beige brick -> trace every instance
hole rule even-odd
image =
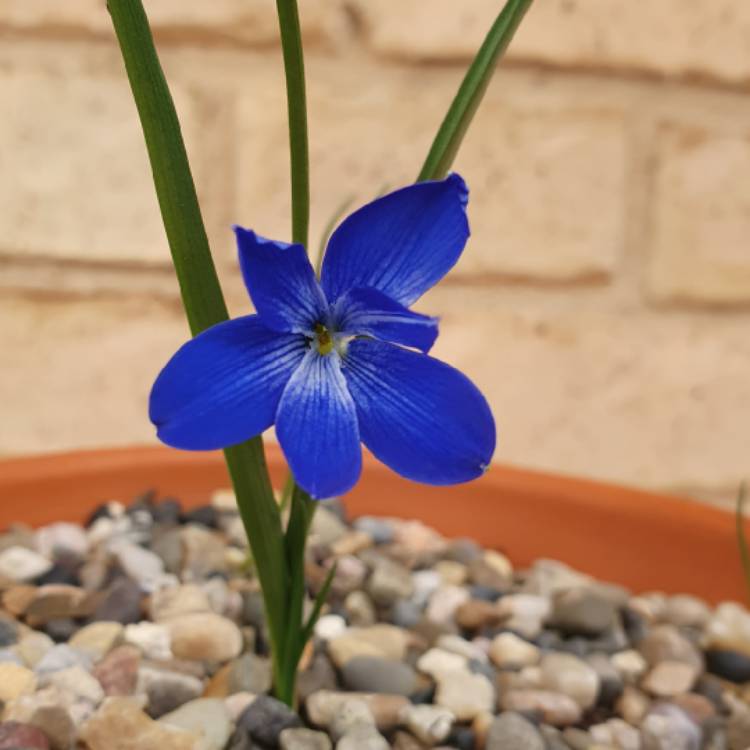
[[[750,76],[750,45],[746,42],[750,31],[750,5],[744,0],[665,0],[639,2],[632,0],[536,0],[509,51],[511,58],[551,64],[599,68],[605,66],[650,71],[661,74],[700,74],[739,82]],[[398,57],[440,59],[468,59],[473,56],[502,5],[495,0],[480,0],[459,4],[446,0],[380,0],[376,2],[357,0],[357,6],[364,20],[372,46],[380,53]]]
[[[145,0],[144,5],[154,32],[164,40],[231,42],[245,44],[265,44],[277,42],[279,34],[275,3],[263,0]],[[108,36],[112,35],[112,25],[103,0],[3,0],[0,10],[0,25],[23,31],[63,29]],[[301,13],[301,23],[307,43],[330,38],[342,33],[345,21],[339,0],[305,0]]]
[[[147,415],[147,398],[153,379],[172,353],[189,335],[184,317],[176,305],[166,305],[141,297],[115,300],[98,298],[74,299],[18,296],[6,294],[0,296],[0,319],[13,323],[0,326],[0,346],[4,362],[13,364],[0,368],[0,398],[3,403],[3,427],[0,431],[0,453],[9,454],[112,445],[155,442],[154,434]]]
[[[0,72],[0,97],[6,104],[5,116],[0,121],[0,141],[9,145],[0,154],[0,170],[4,177],[0,185],[0,253],[92,262],[153,263],[167,264],[169,256],[137,113],[123,72],[118,77],[79,76],[41,72]],[[173,87],[187,142],[194,143],[195,119],[192,101],[181,91]]]
[[[746,188],[746,176],[750,171],[750,135],[724,135],[690,127],[668,126],[661,129],[657,140],[656,171],[654,182],[652,245],[648,272],[649,290],[656,299],[671,302],[687,302],[726,305],[750,302],[750,196]]]
[[[495,80],[455,166],[467,180],[472,191],[470,213],[473,233],[469,248],[456,269],[455,277],[525,277],[546,281],[574,281],[605,277],[612,271],[618,255],[624,207],[625,134],[620,114],[594,108],[585,97],[541,109],[518,94],[511,76]],[[345,197],[355,194],[357,206],[387,186],[394,187],[413,181],[458,82],[456,71],[382,69],[312,60],[309,65],[313,212],[312,235],[314,244],[329,217]],[[240,153],[238,174],[239,220],[272,237],[289,238],[289,196],[285,103],[278,70],[270,69],[262,76],[263,88],[241,101]]]
[[[441,333],[433,353],[463,370],[482,388],[491,403],[498,427],[497,461],[635,485],[668,489],[730,487],[735,491],[747,471],[747,446],[750,441],[750,340],[745,316],[716,316],[711,314],[669,315],[621,309],[606,303],[586,305],[563,294],[543,300],[531,292],[476,290],[442,287],[429,294],[420,307],[428,312],[441,315]]]

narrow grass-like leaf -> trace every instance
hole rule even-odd
[[[211,255],[176,111],[153,41],[142,0],[108,0],[108,6],[143,129],[158,200],[190,328],[196,334],[212,325],[227,319],[227,311]],[[262,441],[259,437],[225,450],[225,456],[263,590],[271,637],[275,642],[280,638],[286,601],[287,575],[280,518],[268,475]]]
[[[286,632],[284,637],[282,657],[284,668],[281,682],[277,687],[278,698],[291,705],[294,699],[297,664],[305,643],[301,638],[302,630],[302,616],[305,591],[305,568],[304,561],[307,535],[317,504],[295,483],[291,496],[290,515],[285,540],[285,546],[289,580]]]
[[[745,517],[746,485],[744,481],[740,486],[737,499],[735,516],[737,540],[741,563],[748,594],[748,599],[750,602],[750,550],[745,532]]]
[[[290,152],[292,208],[292,241],[301,244],[307,249],[308,243],[310,196],[309,179],[309,153],[304,62],[299,15],[296,0],[277,0],[277,7],[286,80]]]
[[[469,68],[431,146],[430,150],[418,177],[418,181],[441,179],[447,174],[454,160],[462,141],[482,99],[499,59],[512,39],[532,0],[508,0],[494,23]]]
[[[316,623],[319,618],[322,608],[326,601],[328,596],[334,579],[337,568],[337,562],[334,562],[328,573],[324,582],[314,601],[313,608],[305,624],[302,634],[301,642],[303,646],[311,637]]]

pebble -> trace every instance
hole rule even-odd
[[[690,664],[674,661],[662,661],[655,666],[643,680],[642,687],[648,692],[658,697],[673,697],[688,692],[693,686],[698,676],[698,671]]]
[[[123,576],[114,581],[94,611],[92,619],[96,621],[112,621],[127,624],[142,621],[142,610],[143,594],[138,584],[130,579]]]
[[[436,570],[420,570],[412,573],[412,581],[414,589],[412,600],[420,607],[425,607],[430,598],[442,584],[442,579],[440,575]]]
[[[214,613],[191,613],[165,623],[171,639],[171,646],[174,656],[179,659],[221,662],[227,661],[238,656],[242,649],[243,642],[241,630],[230,620]]]
[[[417,678],[414,669],[405,663],[371,656],[360,656],[348,660],[341,669],[341,675],[344,687],[353,691],[392,694],[408,696],[414,692],[417,686]]]
[[[595,703],[599,693],[600,683],[598,674],[591,666],[577,657],[566,653],[548,653],[541,658],[541,686],[549,691],[562,694],[571,698],[584,710],[592,707]]]
[[[410,705],[401,713],[401,720],[405,727],[419,740],[429,746],[437,745],[447,739],[457,717],[448,709],[429,705]]]
[[[641,738],[640,731],[626,722],[620,719],[611,719],[605,722],[591,726],[589,729],[589,734],[594,742],[604,746],[610,746],[624,750],[640,750],[641,746]]]
[[[49,738],[52,750],[68,750],[75,741],[77,733],[76,725],[69,711],[59,705],[46,705],[35,710],[30,719],[30,723],[39,728]],[[81,716],[88,717],[88,710]]]
[[[347,622],[341,615],[333,614],[328,614],[320,617],[315,625],[314,632],[315,636],[321,640],[326,641],[334,639],[339,636],[343,635],[347,629]]]
[[[541,653],[538,647],[510,632],[506,632],[497,635],[492,641],[489,650],[490,657],[497,666],[505,668],[517,668],[534,665],[540,662]]]
[[[138,584],[143,590],[148,592],[153,591],[157,584],[164,574],[164,564],[160,557],[153,552],[130,542],[120,541],[112,549],[112,553],[126,575]]]
[[[288,728],[281,731],[279,745],[282,750],[332,750],[332,744],[330,738],[325,733],[305,728]]]
[[[346,597],[343,603],[343,608],[348,620],[351,625],[360,627],[373,625],[376,621],[377,615],[374,604],[368,595],[364,592],[355,590],[349,593]]]
[[[733,711],[729,718],[727,729],[727,739],[730,750],[746,750],[750,745],[750,710],[745,708]]]
[[[178,708],[160,717],[159,723],[169,727],[186,730],[202,737],[203,743],[202,750],[224,750],[233,728],[229,713],[222,699],[200,698],[183,704]]]
[[[136,693],[147,695],[147,711],[150,716],[157,718],[176,709],[183,704],[201,696],[203,692],[203,681],[194,675],[142,663],[138,669],[137,678]]]
[[[546,597],[530,594],[511,594],[501,598],[497,604],[497,609],[505,627],[516,632],[525,638],[534,639],[541,633],[544,622],[551,612],[551,602]]]
[[[367,592],[376,605],[389,606],[400,600],[409,598],[414,592],[414,585],[410,572],[405,566],[386,558],[381,558],[376,564],[367,583]]]
[[[469,599],[459,606],[455,613],[455,620],[460,627],[467,630],[474,631],[496,624],[501,620],[501,615],[494,603],[479,599]]]
[[[92,623],[78,630],[69,641],[70,646],[91,655],[94,660],[102,659],[120,640],[124,631],[123,624],[116,622],[101,621]]]
[[[479,713],[483,711],[491,711],[495,703],[495,690],[489,679],[483,675],[469,672],[462,669],[440,673],[436,676],[437,686],[435,697],[435,704],[446,708],[455,716],[458,721],[470,721]]]
[[[347,661],[358,656],[375,656],[396,661],[400,661],[404,658],[409,640],[406,630],[384,623],[365,628],[350,628],[342,635],[329,641],[327,645],[329,655],[338,668],[342,668]]]
[[[165,625],[144,621],[136,624],[130,624],[124,627],[123,636],[123,641],[137,647],[146,658],[157,660],[168,660],[173,658],[171,646],[171,637],[169,629]]]
[[[301,727],[302,723],[298,715],[281,702],[269,696],[261,695],[248,706],[239,717],[237,721],[237,727],[248,734],[252,739],[264,745],[274,747],[278,745],[280,733],[285,729]]]
[[[518,713],[506,711],[495,717],[490,726],[487,735],[485,746],[486,750],[545,750],[547,746],[544,739],[536,728],[528,720]]]
[[[644,750],[700,750],[702,741],[702,733],[699,727],[695,725],[683,711],[677,707],[669,704],[662,704],[652,709],[643,720],[641,727]]]
[[[390,745],[385,739],[374,727],[364,726],[358,726],[340,738],[336,745],[336,750],[390,750]]]
[[[159,623],[191,613],[210,612],[212,608],[208,594],[204,589],[195,584],[185,584],[172,588],[165,588],[154,591],[150,597],[149,612],[153,621]]]
[[[743,652],[727,650],[711,649],[706,654],[706,667],[709,672],[732,682],[739,684],[750,682],[750,657]]]
[[[272,686],[272,666],[269,659],[250,653],[245,653],[229,665],[228,681],[228,688],[230,693],[248,692],[257,694],[269,692]]]
[[[382,731],[388,731],[399,724],[401,715],[404,708],[410,705],[408,700],[403,696],[320,690],[310,695],[305,703],[308,716],[314,725],[321,727],[328,727],[337,711],[342,704],[352,700],[364,701],[371,711],[378,729]]]
[[[329,732],[332,738],[336,740],[360,726],[375,727],[375,719],[367,703],[361,700],[353,698],[342,703],[336,710],[329,724]]]
[[[695,597],[687,595],[676,595],[668,598],[664,607],[663,618],[669,623],[678,627],[695,628],[704,628],[710,620],[712,615],[710,607],[703,601]]]
[[[500,705],[503,710],[514,711],[521,713],[538,713],[546,723],[559,727],[575,724],[581,719],[582,710],[579,704],[568,696],[562,694],[549,691],[533,689],[522,689],[505,691],[500,696]]]
[[[88,537],[84,529],[78,525],[72,523],[58,522],[43,527],[36,532],[35,539],[35,544],[38,552],[45,557],[52,560],[68,553],[80,558],[84,557],[88,550]]]
[[[140,652],[136,647],[125,645],[113,649],[94,666],[92,673],[100,683],[107,696],[131,696],[135,691],[138,678],[138,671],[141,659]]]
[[[145,714],[131,698],[113,697],[106,700],[96,714],[82,726],[81,736],[89,750],[164,750],[198,750],[197,745],[200,738],[197,734],[179,729],[175,729],[155,721]]]
[[[653,627],[638,645],[638,649],[649,665],[653,666],[663,661],[678,661],[692,666],[699,671],[703,671],[703,657],[696,647],[674,626],[665,624]]]
[[[489,649],[489,644],[484,644],[478,639],[474,641],[468,641],[458,635],[450,634],[443,634],[438,637],[435,642],[435,648],[457,654],[468,660],[484,664],[488,662],[487,650]]]
[[[0,663],[0,701],[7,703],[17,698],[22,695],[28,695],[33,693],[37,684],[37,678],[34,672],[23,666],[8,662]]]
[[[0,750],[50,750],[49,738],[37,727],[32,725],[13,721],[6,721],[0,724]]]
[[[633,683],[638,682],[648,669],[648,664],[643,656],[637,650],[629,649],[617,653],[611,656],[611,663],[625,681]]]
[[[601,635],[614,626],[616,619],[616,608],[613,602],[595,591],[585,588],[575,588],[560,592],[555,596],[550,621],[559,630],[568,635],[578,635],[586,637],[593,637]]]
[[[75,699],[87,701],[95,707],[99,705],[104,699],[105,695],[100,683],[90,672],[80,666],[76,665],[50,674],[43,680],[43,684],[53,686]]]
[[[53,566],[52,561],[37,552],[22,546],[11,546],[0,552],[0,577],[20,583],[30,582],[48,572]]]
[[[425,611],[426,617],[431,621],[438,624],[446,624],[453,620],[454,615],[459,606],[460,606],[470,599],[469,591],[464,587],[449,585],[443,585],[434,592],[430,598]]]
[[[394,530],[392,525],[388,520],[370,516],[362,516],[354,521],[353,525],[356,530],[366,532],[377,545],[383,545],[391,543],[394,538]]]
[[[736,603],[730,602],[724,602],[717,607],[705,630],[709,647],[716,649],[739,651],[750,657],[750,613],[743,607]]]
[[[92,600],[83,589],[74,586],[62,584],[48,584],[37,588],[33,599],[29,602],[24,614],[28,624],[37,628],[57,618],[78,617],[86,617],[93,612]]]
[[[81,666],[86,670],[90,670],[92,665],[92,659],[90,655],[84,651],[74,648],[67,644],[58,644],[46,651],[34,668],[36,673],[40,676],[76,666]]]

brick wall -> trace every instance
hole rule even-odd
[[[682,492],[727,503],[750,466],[750,101],[750,5],[744,0],[538,0],[489,91],[456,165],[472,186],[470,247],[449,280],[423,300],[422,309],[443,315],[442,335],[435,351],[469,373],[489,395],[501,430],[497,460]],[[186,334],[136,116],[102,0],[3,0],[0,9],[0,250],[1,454],[153,441],[144,406],[158,368]],[[365,201],[384,188],[412,180],[466,65],[501,3],[497,0],[301,0],[307,48],[313,169],[313,238],[344,198]],[[283,79],[272,0],[146,0],[180,114],[218,265],[235,314],[248,308],[237,272],[229,225],[235,220],[274,237],[288,237],[288,170]]]

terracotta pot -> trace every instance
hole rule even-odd
[[[366,455],[363,478],[345,502],[353,515],[376,514],[419,519],[451,537],[472,537],[484,545],[504,550],[517,566],[541,557],[558,559],[602,579],[619,583],[635,591],[689,592],[713,602],[729,599],[744,600],[745,594],[732,514],[679,498],[576,479],[495,465],[480,481],[448,488],[427,487],[403,480]],[[18,520],[35,526],[57,520],[81,521],[98,502],[110,499],[128,500],[148,487],[180,498],[188,505],[204,504],[211,490],[229,485],[220,453],[184,453],[162,447],[149,447],[72,453],[0,461],[0,528]],[[285,468],[279,448],[269,445],[266,450],[274,481],[280,483]]]

